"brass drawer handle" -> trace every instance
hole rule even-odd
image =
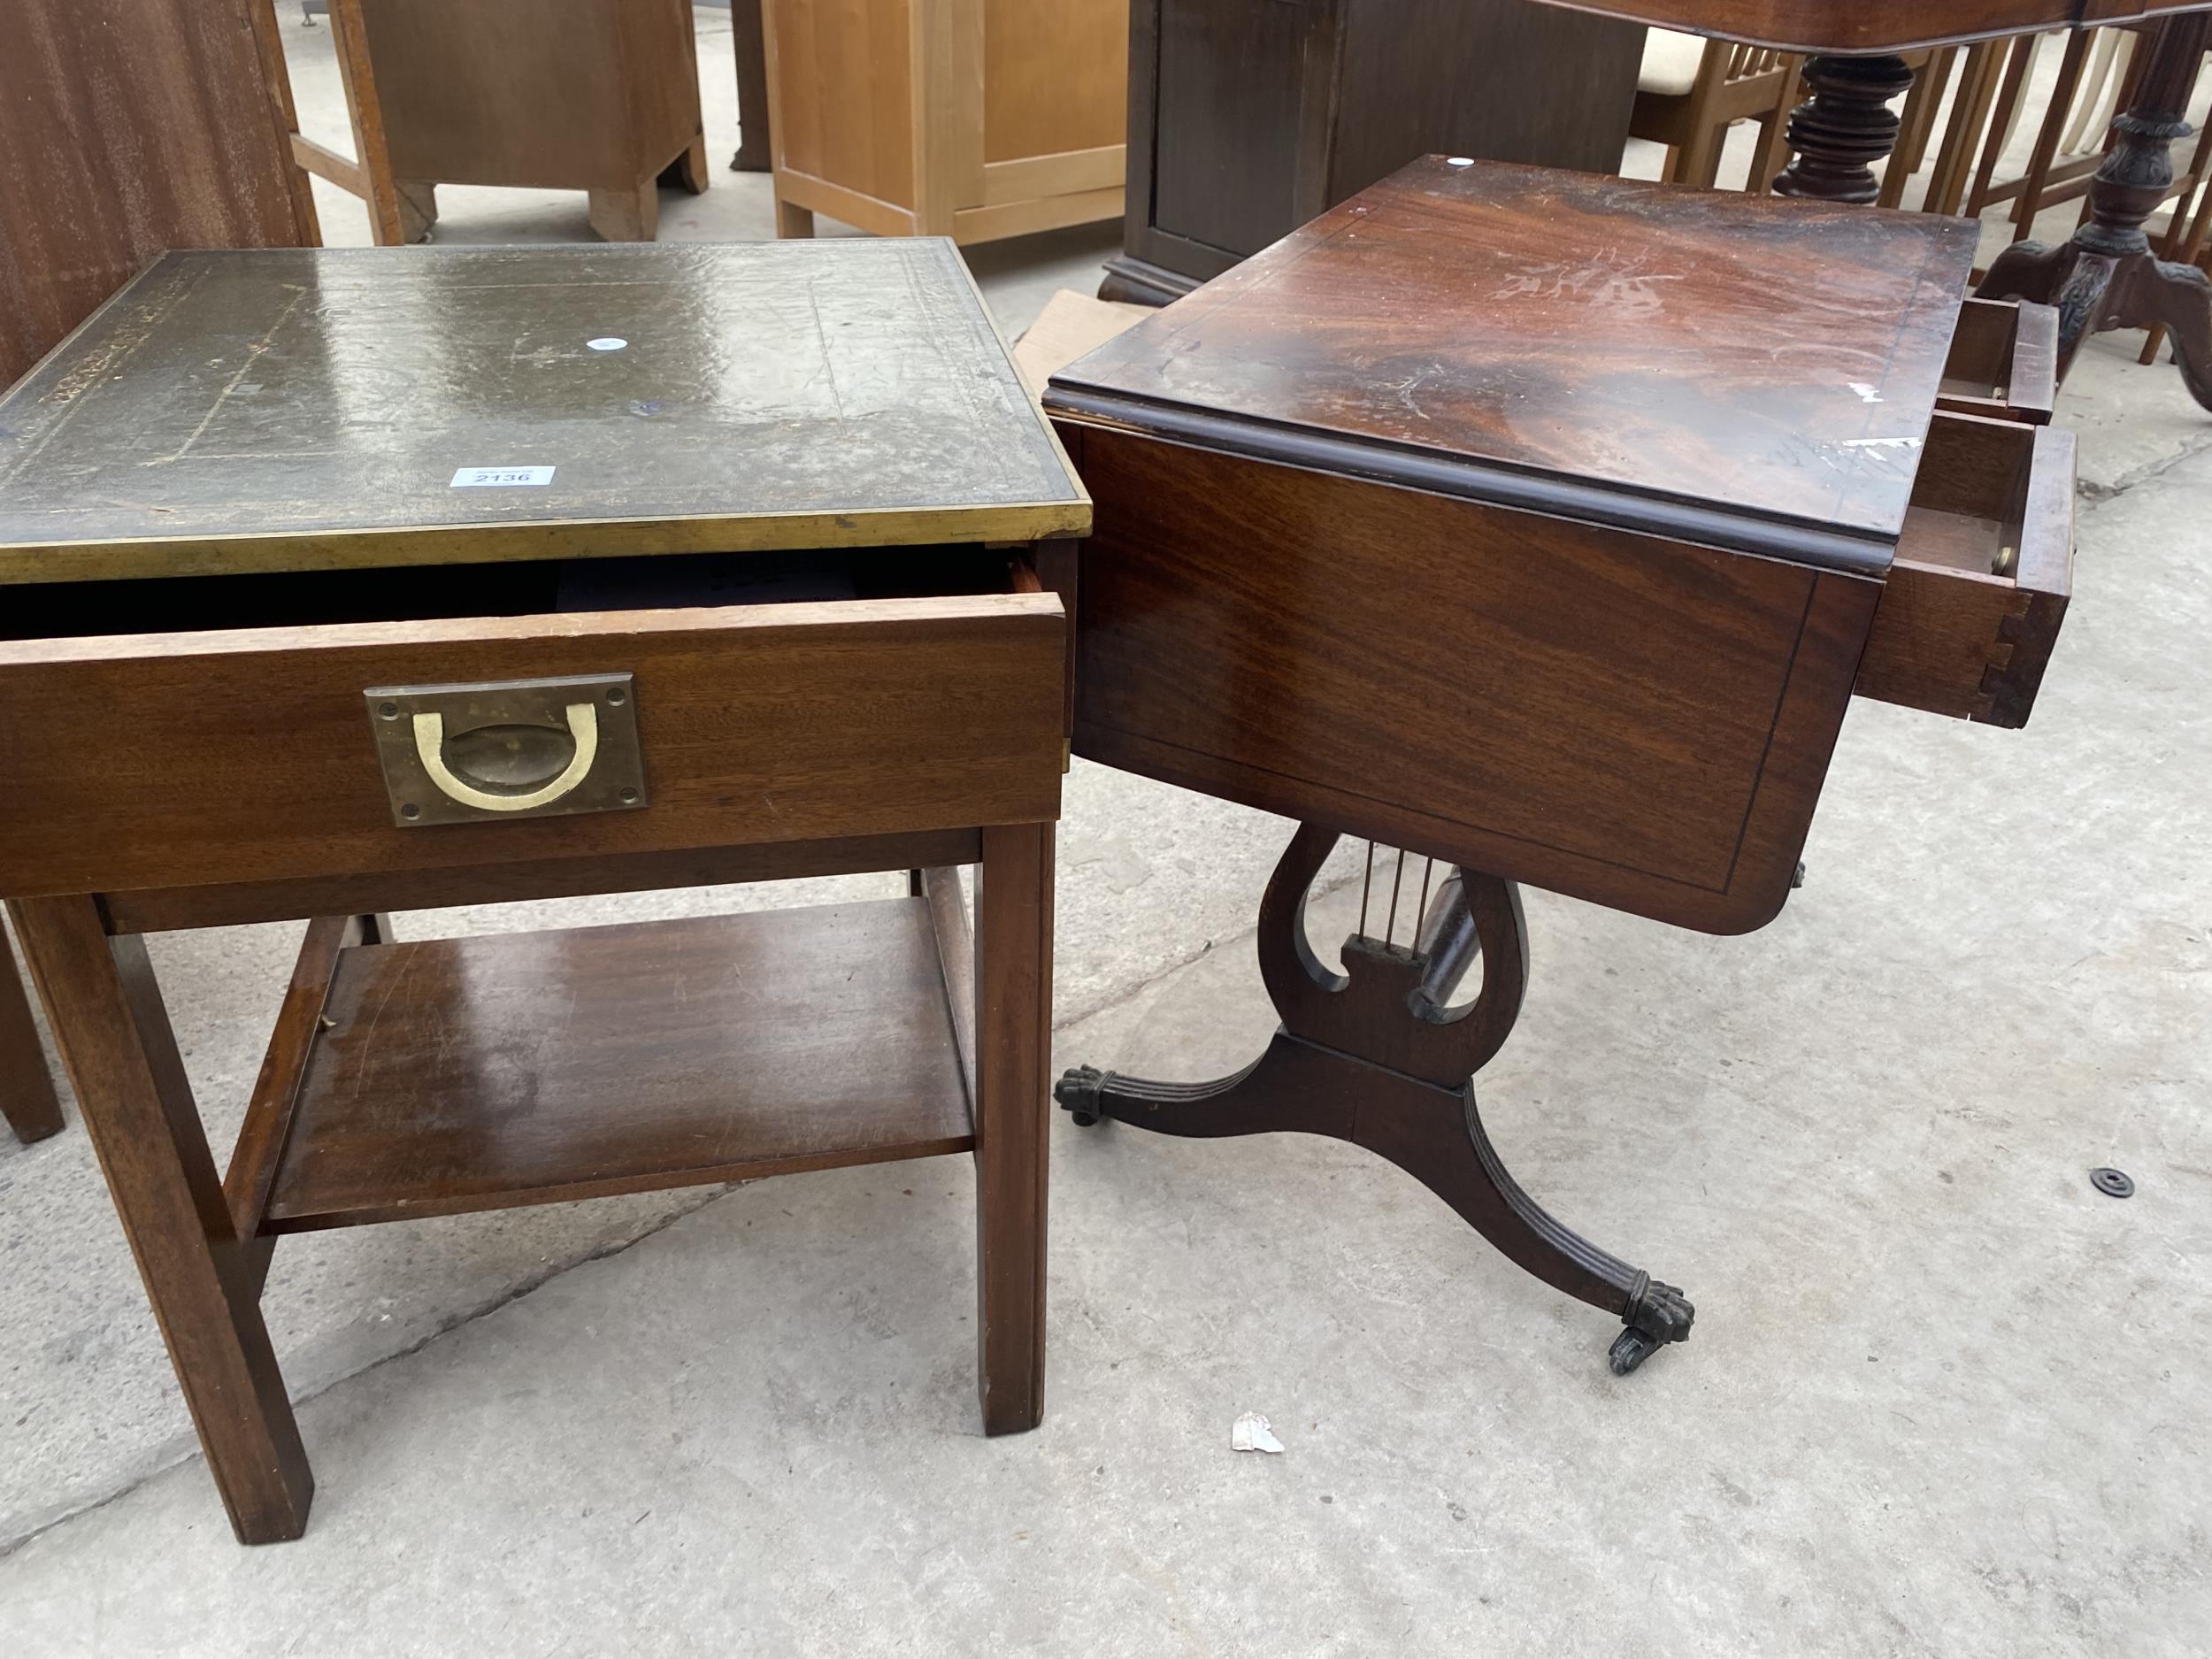
[[[373,687],[364,692],[393,823],[398,828],[634,810],[648,805],[634,683],[627,672],[539,680]]]
[[[452,802],[482,810],[503,812],[523,811],[550,805],[573,791],[589,773],[598,753],[598,726],[595,706],[588,702],[567,704],[565,713],[574,752],[562,772],[539,787],[526,793],[493,793],[472,786],[455,772],[445,759],[444,718],[440,712],[416,712],[411,718],[418,758],[432,782]]]

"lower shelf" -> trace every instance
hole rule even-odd
[[[969,1105],[927,902],[910,899],[541,933],[353,947],[340,953],[314,1045],[302,1073],[263,1225],[282,1233],[603,1195],[970,1150],[974,1144]]]

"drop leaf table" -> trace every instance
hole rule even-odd
[[[1095,502],[1077,589],[1076,754],[1302,820],[1259,908],[1258,962],[1282,1028],[1251,1067],[1209,1085],[1165,1084],[1079,1067],[1057,1088],[1071,1114],[1199,1137],[1292,1130],[1344,1138],[1402,1165],[1529,1272],[1621,1319],[1611,1360],[1624,1372],[1692,1327],[1687,1298],[1570,1232],[1517,1185],[1483,1130],[1471,1079],[1509,1037],[1529,972],[1518,882],[1714,934],[1760,928],[1786,900],[1840,724],[1854,694],[2005,727],[2027,720],[2069,599],[2074,442],[2049,421],[2048,312],[1962,301],[1976,238],[1966,221],[1432,157],[1412,165],[1056,373],[1043,399]],[[1342,835],[1369,840],[1360,926],[1330,967],[1305,935],[1306,892]]]

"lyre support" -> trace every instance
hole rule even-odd
[[[1519,1013],[1528,975],[1527,931],[1517,884],[1456,867],[1425,908],[1409,947],[1356,932],[1344,941],[1341,974],[1321,963],[1306,936],[1305,909],[1311,885],[1340,837],[1338,832],[1302,824],[1278,864],[1261,904],[1256,939],[1262,976],[1282,1024],[1263,1054],[1234,1075],[1202,1084],[1161,1083],[1079,1066],[1064,1075],[1054,1094],[1082,1126],[1107,1118],[1160,1133],[1199,1138],[1297,1131],[1343,1140],[1382,1156],[1427,1186],[1503,1254],[1540,1279],[1623,1319],[1609,1356],[1615,1372],[1631,1372],[1657,1347],[1688,1339],[1694,1309],[1681,1294],[1583,1240],[1529,1198],[1501,1162],[1479,1115],[1471,1078],[1501,1049]],[[1452,1007],[1454,992],[1479,959],[1483,979],[1472,1002]]]

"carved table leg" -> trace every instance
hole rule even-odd
[[[2090,186],[2090,219],[2063,245],[2017,242],[2000,254],[1977,292],[1985,297],[2029,299],[2055,305],[2060,311],[2059,377],[2062,382],[2082,340],[2100,331],[2162,325],[2170,331],[2185,384],[2200,403],[2212,410],[2212,284],[2197,266],[2157,260],[2142,227],[2164,199],[2174,178],[2170,145],[2193,130],[2183,113],[2212,28],[2212,14],[2195,12],[2161,23],[2130,109],[2113,122],[2117,137]]]
[[[1843,203],[1873,203],[1880,188],[1871,165],[1891,153],[1900,134],[1900,117],[1887,107],[1891,101],[1909,89],[1914,76],[1901,57],[1814,57],[1804,65],[1803,81],[1811,96],[1791,115],[1786,136],[1796,158],[1774,180],[1776,194]]]
[[[169,1351],[210,1467],[240,1541],[250,1544],[296,1539],[305,1526],[314,1484],[257,1300],[257,1284],[236,1232],[142,940],[106,935],[95,898],[82,895],[13,901],[10,905],[88,1132]]]
[[[1238,1074],[1202,1085],[1163,1084],[1079,1066],[1064,1076],[1054,1094],[1079,1125],[1110,1118],[1156,1132],[1199,1138],[1294,1131],[1342,1139],[1384,1156],[1427,1186],[1517,1265],[1545,1281],[1624,1320],[1609,1356],[1616,1372],[1632,1371],[1659,1345],[1687,1340],[1694,1310],[1680,1293],[1584,1240],[1530,1199],[1502,1164],[1482,1126],[1471,1078],[1498,1052],[1517,1017],[1528,973],[1526,929],[1515,885],[1462,870],[1442,884],[1409,948],[1356,932],[1343,946],[1344,974],[1327,970],[1314,955],[1303,925],[1308,889],[1338,838],[1334,832],[1302,826],[1277,866],[1260,910],[1258,948],[1262,974],[1283,1024],[1263,1055]],[[1479,995],[1463,1009],[1448,1006],[1460,980],[1479,958],[1483,967]]]

